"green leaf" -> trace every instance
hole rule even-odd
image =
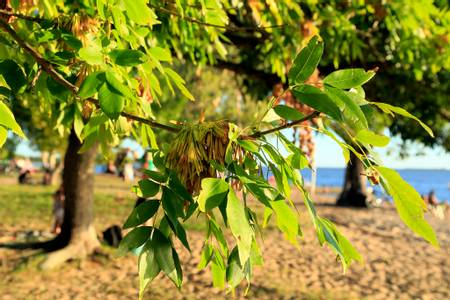
[[[146,58],[144,53],[138,50],[124,49],[115,49],[117,50],[112,50],[109,54],[115,64],[122,66],[135,66],[141,64],[146,61]]]
[[[375,102],[371,102],[369,103],[378,107],[383,111],[386,113],[390,113],[394,112],[395,113],[414,120],[418,122],[427,132],[431,137],[434,137],[434,134],[430,127],[428,126],[419,119],[404,109],[400,107],[393,106],[385,103]]]
[[[160,204],[160,201],[156,200],[149,200],[151,201],[146,201],[135,207],[123,226],[124,229],[126,229],[137,226],[144,223],[145,222],[149,219],[154,216],[158,209]]]
[[[0,95],[2,95],[6,98],[9,99],[11,97],[12,93],[12,92],[9,88],[2,86],[0,86]]]
[[[204,269],[209,263],[213,257],[213,249],[211,245],[207,243],[207,244],[204,245],[201,255],[201,258],[199,263],[197,267],[199,269]]]
[[[302,85],[293,89],[293,93],[297,101],[306,104],[311,107],[330,116],[332,118],[339,121],[343,119],[342,118],[339,108],[329,96],[319,89],[315,87],[308,85]]]
[[[388,145],[390,140],[389,137],[382,135],[377,134],[368,130],[360,130],[355,137],[358,141],[364,144],[368,144],[379,147],[384,147]]]
[[[295,109],[289,106],[285,105],[278,105],[273,108],[273,109],[277,115],[284,119],[289,120],[298,120],[303,118],[304,116],[302,113]]]
[[[155,247],[152,239],[149,239],[144,246],[141,253],[139,257],[138,265],[139,279],[140,284],[139,293],[139,299],[142,299],[146,288],[151,281],[159,274],[161,269],[156,259]]]
[[[91,65],[98,65],[103,64],[103,55],[101,51],[102,50],[100,47],[96,47],[92,46],[84,47],[80,49],[78,53],[80,58],[86,62]]]
[[[151,55],[156,59],[160,61],[164,61],[171,62],[172,60],[172,58],[170,50],[166,48],[157,47],[153,47],[148,50]]]
[[[192,196],[186,188],[181,182],[173,171],[169,176],[169,180],[168,185],[170,189],[182,199],[191,202],[193,201]]]
[[[67,45],[75,50],[80,50],[82,47],[83,46],[81,41],[72,34],[70,33],[62,33],[60,37]]]
[[[123,94],[122,95],[130,98],[133,96],[130,90],[130,89],[117,79],[116,75],[112,72],[108,71],[105,74],[107,83],[114,89],[116,90],[116,94],[117,93]]]
[[[402,178],[397,172],[391,169],[379,166],[374,167],[380,174],[383,180],[383,186],[388,194],[392,196],[397,210],[400,217],[407,226],[411,228],[414,232],[428,241],[433,245],[438,247],[439,245],[438,241],[432,227],[428,224],[424,218],[424,212],[426,209],[426,205],[416,190],[404,180]]]
[[[0,100],[0,124],[8,129],[10,129],[19,136],[23,138],[26,138],[18,123],[16,121],[13,114],[9,108]]]
[[[160,183],[165,183],[168,179],[168,175],[162,173],[157,171],[148,170],[144,170],[145,175],[152,179],[153,180]]]
[[[161,199],[164,210],[169,218],[174,224],[177,222],[177,218],[180,217],[184,217],[184,203],[173,191],[166,187],[163,187],[163,190]]]
[[[8,132],[6,128],[2,126],[0,126],[0,149],[3,146],[6,141]]]
[[[185,86],[185,82],[183,78],[180,77],[176,72],[169,68],[164,68],[165,73],[168,75],[175,84],[182,94],[187,98],[192,101],[194,101],[194,97],[188,90]]]
[[[211,265],[211,270],[213,278],[213,286],[217,288],[221,289],[225,288],[226,276],[226,271],[225,264],[223,260],[218,251],[215,251],[214,257],[213,257]]]
[[[375,71],[366,71],[360,68],[354,69],[346,69],[335,71],[330,74],[324,78],[323,82],[328,85],[341,89],[347,89],[359,87],[371,79],[375,75]]]
[[[215,207],[219,206],[222,201],[226,198],[229,188],[228,184],[224,179],[216,178],[204,178],[201,183],[201,190],[197,200],[199,205],[199,210],[203,212],[213,209]]]
[[[278,228],[284,233],[285,238],[293,244],[298,245],[297,237],[299,234],[299,225],[297,216],[287,204],[282,200],[277,201],[271,201],[271,205],[276,215],[276,220]]]
[[[84,99],[94,96],[98,91],[100,85],[105,82],[104,72],[96,72],[87,76],[81,85],[78,94],[79,95],[81,99]]]
[[[159,191],[160,185],[157,183],[153,181],[147,179],[143,179],[138,182],[140,188],[142,192],[143,197],[145,198],[155,196]]]
[[[20,0],[11,0],[10,3],[11,7],[15,10],[18,10],[20,6]]]
[[[155,254],[157,262],[161,269],[174,283],[179,288],[182,284],[182,272],[181,267],[178,256],[174,249],[172,248],[170,240],[165,236],[158,230],[154,230],[152,239],[155,249]]]
[[[345,272],[348,266],[353,260],[358,261],[363,261],[359,253],[343,235],[341,234],[333,223],[327,219],[320,217],[316,219],[318,228],[317,229],[320,243],[326,242],[339,257],[343,266]]]
[[[121,241],[119,245],[118,249],[116,253],[116,257],[118,257],[122,256],[131,251],[139,247],[145,243],[149,237],[152,229],[152,227],[144,226],[140,226],[142,227],[137,227],[130,231]]]
[[[243,140],[239,139],[238,141],[237,139],[237,143],[243,148],[247,151],[254,153],[258,153],[259,152],[259,148],[257,144],[255,142],[248,140]]]
[[[117,119],[120,115],[123,109],[124,104],[124,100],[122,95],[117,92],[116,89],[112,88],[107,82],[101,85],[98,93],[99,99],[99,103],[102,110],[109,118],[113,119]]]
[[[175,218],[168,217],[168,223],[172,230],[182,243],[185,248],[190,251],[191,251],[187,238],[186,232],[184,228],[180,222]]]
[[[228,217],[228,221],[231,231],[237,242],[238,247],[239,251],[239,255],[240,261],[246,262],[250,256],[252,240],[254,235],[254,233],[250,225],[246,215],[244,207],[239,200],[236,195],[233,189],[230,187],[228,192],[226,212]]]
[[[289,84],[292,85],[301,83],[308,79],[312,75],[318,64],[321,58],[323,51],[323,43],[318,40],[317,36],[313,37],[305,48],[301,50],[294,60],[293,64],[288,74]]]
[[[339,108],[344,119],[346,123],[350,123],[348,124],[357,131],[368,128],[368,124],[365,116],[359,105],[355,102],[343,91],[336,88],[330,87],[326,87],[325,90],[326,94],[334,101]]]
[[[226,272],[226,279],[231,288],[234,288],[239,285],[240,282],[244,279],[246,275],[243,269],[238,251],[238,247],[235,247],[232,251],[230,255],[228,260],[228,264]]]
[[[133,21],[140,25],[149,25],[149,26],[160,23],[157,19],[157,17],[153,11],[147,6],[147,0],[125,0],[124,3],[126,12],[129,18]]]
[[[14,93],[20,92],[20,91],[27,83],[25,75],[21,67],[14,61],[9,59],[5,59],[0,62],[0,73],[3,77],[8,85]]]

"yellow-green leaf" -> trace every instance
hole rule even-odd
[[[377,134],[371,131],[367,130],[363,129],[365,130],[360,130],[355,137],[358,141],[364,144],[368,144],[379,147],[384,147],[388,145],[390,140],[389,137],[382,135]]]
[[[432,228],[424,218],[424,212],[426,208],[425,202],[421,198],[417,191],[410,185],[395,171],[391,169],[379,166],[375,167],[375,168],[381,175],[383,185],[386,190],[386,192],[392,196],[397,210],[400,217],[407,226],[417,234],[435,246],[439,246],[439,244],[435,234]]]

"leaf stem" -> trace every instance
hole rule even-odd
[[[292,127],[301,123],[305,121],[310,120],[320,115],[320,111],[315,111],[301,119],[286,123],[286,124],[276,127],[263,131],[257,131],[247,137],[254,138],[258,138],[265,135],[280,131],[284,129]]]

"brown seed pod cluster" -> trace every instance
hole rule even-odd
[[[200,189],[202,179],[208,177],[217,177],[217,170],[210,164],[210,160],[214,160],[221,164],[224,164],[226,151],[229,140],[228,137],[228,122],[224,121],[218,121],[214,122],[205,122],[193,124],[185,124],[174,140],[167,156],[167,166],[171,169],[176,171],[178,176],[182,182],[192,194],[196,194]]]

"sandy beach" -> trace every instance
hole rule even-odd
[[[263,244],[264,268],[257,267],[247,298],[252,299],[435,299],[450,299],[450,218],[441,220],[427,213],[427,218],[435,229],[441,245],[440,249],[435,248],[416,236],[401,222],[392,205],[387,204],[383,208],[363,209],[339,208],[333,206],[334,195],[321,193],[316,202],[319,214],[334,221],[364,257],[364,264],[353,264],[345,275],[330,249],[319,246],[308,217],[301,203],[297,203],[300,209],[304,235],[299,250],[284,240],[282,234],[270,227],[264,231]],[[2,299],[137,299],[138,283],[136,257],[131,255],[118,259],[102,255],[97,255],[85,261],[74,261],[57,270],[46,272],[38,271],[35,266],[40,259],[27,257],[34,252],[0,249],[0,287]],[[245,285],[240,286],[234,295],[212,288],[210,270],[197,270],[204,232],[193,230],[187,233],[193,253],[181,252],[181,259],[184,266],[184,286],[178,291],[167,278],[159,275],[150,288],[144,299],[207,299],[244,298]],[[0,223],[0,242],[12,241],[12,237],[27,229],[26,223],[16,224]],[[33,227],[42,228],[46,226],[42,220],[29,220]],[[101,228],[107,226],[101,218],[97,218],[96,227]]]

